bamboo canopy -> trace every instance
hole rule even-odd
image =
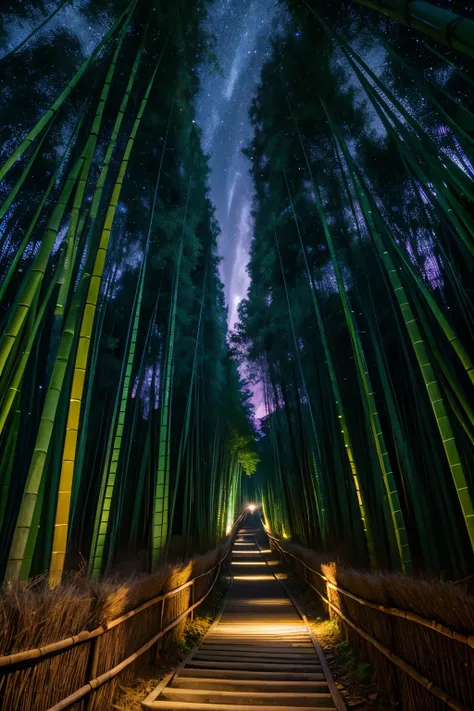
[[[423,0],[356,0],[361,4],[383,13],[393,19],[409,26],[470,57],[474,57],[474,21],[452,12],[435,6]]]

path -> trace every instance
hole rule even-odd
[[[142,706],[149,709],[184,709],[199,711],[302,711],[316,708],[321,711],[345,708],[324,662],[318,655],[309,632],[283,587],[274,574],[278,569],[278,562],[273,560],[269,549],[260,550],[256,541],[257,529],[240,531],[235,543],[232,558],[233,585],[222,616],[210,629],[199,648],[190,655],[176,672],[165,679],[146,700]]]

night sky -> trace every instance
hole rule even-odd
[[[201,87],[197,105],[197,119],[203,131],[203,148],[209,154],[212,173],[210,181],[211,198],[216,207],[216,215],[221,228],[219,252],[223,258],[221,270],[229,312],[229,328],[235,324],[239,300],[245,297],[249,281],[246,268],[252,231],[251,219],[252,181],[248,172],[249,163],[241,151],[251,140],[251,128],[248,113],[253,95],[258,85],[262,66],[269,53],[271,38],[278,30],[279,11],[274,0],[217,0],[210,6],[208,28],[216,39],[215,51],[222,75],[209,66],[204,66],[201,71]]]

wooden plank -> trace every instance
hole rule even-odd
[[[201,688],[226,690],[234,688],[240,688],[257,691],[313,691],[328,692],[328,686],[326,681],[298,681],[258,679],[254,680],[229,678],[183,677],[174,678],[172,684],[174,688],[193,688],[197,689]]]
[[[250,653],[246,651],[241,652],[233,651],[229,651],[225,652],[221,651],[207,651],[200,649],[193,657],[193,659],[206,660],[225,660],[230,659],[238,662],[248,660],[252,662],[263,660],[271,662],[277,662],[286,660],[291,663],[296,663],[301,661],[305,663],[316,663],[320,666],[320,661],[312,649],[309,654],[301,654],[282,652],[284,653],[262,651],[258,653]]]
[[[255,705],[264,703],[275,706],[289,705],[298,706],[326,707],[331,705],[332,697],[330,693],[312,692],[262,692],[246,691],[245,689],[228,691],[195,689],[184,689],[168,687],[161,692],[160,700],[166,700],[188,702],[199,702],[209,704],[238,704],[247,705],[251,703]]]
[[[243,647],[211,648],[202,646],[196,654],[200,656],[205,655],[222,656],[225,658],[228,656],[252,658],[265,656],[272,658],[288,658],[317,659],[314,648],[280,648],[256,647],[252,649]]]
[[[218,642],[212,641],[204,641],[201,648],[208,648],[239,649],[239,648],[252,650],[259,649],[271,649],[278,650],[282,649],[291,650],[303,650],[310,649],[314,652],[314,647],[309,638],[307,642],[301,644],[292,642],[270,642],[263,644],[250,640],[243,643],[236,644],[232,642],[227,642],[224,640]]]
[[[221,662],[217,661],[206,661],[200,662],[193,659],[186,668],[197,667],[206,668],[221,668],[229,670],[240,670],[238,669],[253,671],[287,671],[291,672],[306,671],[312,671],[316,668],[322,668],[318,660],[313,664],[308,662],[295,664],[287,663],[263,663],[237,662],[225,661]]]
[[[314,711],[315,706],[290,706],[260,705],[222,704],[191,702],[184,702],[164,700],[165,701],[154,701],[145,708],[154,709],[159,709],[193,711]],[[335,706],[320,707],[318,711],[334,711]]]
[[[219,678],[223,679],[227,678],[253,680],[271,680],[294,681],[324,681],[325,679],[323,672],[293,672],[271,671],[247,671],[243,670],[186,668],[180,672],[180,678],[187,677]]]

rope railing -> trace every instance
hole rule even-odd
[[[69,650],[74,647],[92,641],[91,662],[88,666],[89,680],[79,688],[46,710],[57,711],[68,708],[111,680],[146,652],[163,637],[199,607],[210,594],[219,578],[222,566],[232,551],[232,539],[246,514],[244,511],[233,525],[227,550],[220,560],[207,570],[184,583],[143,603],[137,607],[107,622],[92,630],[83,630],[77,634],[43,646],[6,655],[0,657],[0,667],[3,675],[13,673],[27,662],[32,662],[33,666],[52,656]],[[161,620],[160,629],[146,642],[119,663],[101,674],[97,675],[97,643],[103,635],[146,610],[161,603]],[[173,620],[163,627],[165,604],[167,600],[189,588],[191,588],[190,600],[191,604]],[[197,581],[216,572],[205,593],[195,602],[194,589]]]
[[[376,610],[385,614],[408,620],[414,622],[437,632],[456,641],[474,648],[474,635],[470,635],[458,632],[441,623],[403,609],[393,607],[389,607],[376,603],[370,601],[354,594],[339,586],[330,582],[327,577],[320,572],[312,568],[300,558],[281,547],[280,541],[267,533],[268,537],[275,542],[280,551],[285,555],[294,558],[308,570],[322,579],[328,587],[353,600],[360,604]]]
[[[419,673],[417,669],[401,658],[354,622],[341,611],[329,598],[324,595],[307,579],[306,570],[310,571],[318,576],[325,582],[326,586],[354,600],[360,604],[366,605],[379,611],[416,622],[456,640],[473,647],[474,636],[460,635],[461,639],[457,638],[458,633],[445,626],[417,615],[413,615],[403,610],[381,606],[354,595],[336,585],[332,584],[322,573],[313,569],[297,556],[284,549],[279,540],[266,531],[267,535],[284,558],[291,557],[303,566],[305,571],[304,581],[321,599],[324,603],[336,613],[339,618],[356,632],[366,641],[373,646],[386,658],[430,693],[456,711],[469,711],[469,708],[459,702],[447,692],[438,686],[431,680]],[[397,614],[393,611],[397,609]],[[446,634],[448,630],[451,634]]]

